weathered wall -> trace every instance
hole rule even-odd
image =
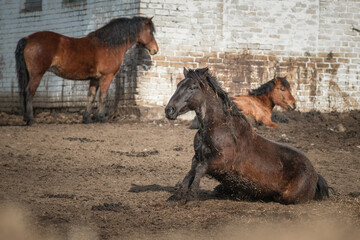
[[[118,104],[136,104],[140,106],[156,105],[161,106],[165,105],[176,87],[176,83],[182,79],[182,70],[183,66],[192,68],[209,66],[213,74],[217,76],[223,86],[231,95],[245,93],[247,89],[256,87],[272,78],[274,74],[287,75],[300,110],[341,111],[360,109],[360,82],[359,77],[360,63],[360,33],[353,31],[351,27],[360,28],[360,0],[288,0],[284,1],[272,0],[263,1],[259,0],[186,0],[182,1],[170,0],[123,0],[117,1],[86,0],[84,4],[64,5],[62,0],[43,0],[43,11],[26,13],[21,11],[25,0],[14,1],[8,0],[1,0],[0,15],[0,110],[16,110],[18,104],[17,83],[15,70],[14,52],[18,39],[33,32],[43,30],[51,30],[74,37],[82,36],[101,26],[112,18],[132,15],[153,16],[156,27],[156,38],[161,51],[151,58],[141,49],[132,49],[122,68],[120,76],[111,84],[109,101]],[[43,78],[35,99],[35,107],[60,107],[83,106],[86,99],[88,84],[83,82],[64,80],[49,73]]]
[[[208,66],[222,83],[223,87],[231,94],[245,93],[246,89],[254,88],[271,79],[275,74],[286,75],[292,86],[300,110],[341,111],[360,109],[360,83],[359,79],[360,61],[360,33],[352,30],[352,26],[360,28],[360,0],[289,0],[285,1],[271,0],[237,0],[187,1],[165,0],[141,0],[141,14],[155,16],[154,21],[158,29],[157,37],[160,47],[160,54],[153,57],[153,67],[150,71],[141,73],[142,77],[139,81],[140,93],[137,97],[144,102],[152,102],[160,105],[165,104],[176,87],[176,83],[182,79],[182,66],[194,68]],[[152,84],[157,86],[153,92],[146,91]]]
[[[23,10],[24,6],[25,0],[16,1],[12,0],[1,0],[0,13],[0,110],[7,111],[17,111],[18,105],[18,93],[14,53],[18,39],[37,31],[48,30],[54,31],[72,37],[81,37],[105,24],[113,18],[135,16],[139,15],[139,1],[129,0],[87,0],[77,3],[64,3],[66,0],[42,0],[42,11],[27,12]],[[77,108],[86,105],[88,86],[88,81],[73,81],[60,78],[51,73],[46,73],[43,78],[37,91],[34,101],[34,108]],[[134,104],[136,88],[136,65],[142,63],[137,61],[140,50],[136,46],[128,52],[126,59],[122,66],[121,71],[112,83],[109,92],[109,99],[111,104]]]

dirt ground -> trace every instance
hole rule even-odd
[[[279,129],[273,130],[260,126],[257,132],[270,139],[288,144],[301,150],[309,157],[316,169],[337,192],[328,199],[296,205],[284,205],[272,202],[251,202],[216,197],[212,189],[218,184],[214,179],[204,178],[201,183],[200,201],[198,206],[168,206],[165,201],[174,193],[174,187],[185,175],[189,169],[193,152],[192,141],[196,131],[188,129],[189,122],[167,121],[144,122],[124,120],[101,124],[82,125],[80,114],[59,114],[41,113],[36,118],[38,123],[30,127],[24,126],[19,116],[0,113],[0,240],[30,239],[45,240],[146,239],[315,239],[360,239],[360,111],[348,113],[310,113],[288,112],[275,114],[281,121]]]

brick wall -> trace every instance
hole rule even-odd
[[[70,5],[64,4],[62,0],[43,0],[42,12],[22,12],[25,0],[15,1],[3,0],[0,23],[0,110],[8,110],[16,109],[18,105],[17,83],[15,70],[14,52],[18,39],[33,32],[43,30],[51,30],[74,37],[82,36],[104,24],[114,17],[139,15],[146,16],[154,16],[153,22],[156,26],[156,37],[161,52],[151,57],[141,48],[134,48],[129,52],[119,75],[113,82],[109,91],[109,103],[144,106],[165,106],[174,91],[178,81],[182,80],[182,67],[198,68],[207,66],[231,95],[244,93],[250,88],[254,88],[271,79],[275,74],[283,76],[287,75],[300,110],[341,111],[360,110],[360,82],[359,77],[360,63],[360,33],[352,30],[352,27],[360,28],[360,2],[356,0],[269,0],[265,1],[259,0],[186,0],[182,1],[168,0],[129,0],[113,1],[88,0],[81,4]],[[84,106],[89,83],[76,81],[64,80],[48,72],[42,81],[36,96],[34,106],[46,108]]]
[[[360,83],[359,78],[360,62],[360,33],[353,31],[352,27],[360,27],[360,2],[355,0],[340,1],[328,0],[294,0],[290,1],[266,0],[244,0],[224,1],[220,0],[204,1],[148,0],[141,0],[141,14],[155,16],[154,21],[157,27],[157,37],[160,47],[160,53],[153,57],[153,66],[150,71],[140,72],[138,101],[165,105],[176,87],[176,83],[183,78],[182,67],[198,68],[208,66],[213,74],[217,76],[225,89],[232,95],[244,93],[250,88],[255,88],[273,78],[274,74],[287,75],[300,110],[341,111],[360,109]],[[146,90],[151,86],[157,86],[152,92]]]

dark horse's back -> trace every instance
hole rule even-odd
[[[328,186],[324,178],[316,172],[309,159],[300,151],[290,146],[272,141],[258,135],[250,127],[245,133],[241,131],[235,131],[235,135],[230,129],[224,133],[228,137],[222,140],[222,143],[214,147],[220,150],[219,152],[223,159],[209,162],[215,166],[210,168],[208,174],[218,180],[222,185],[222,189],[226,192],[236,193],[251,199],[273,200],[287,204],[291,204],[304,202],[329,196]],[[231,140],[234,146],[227,149],[237,149],[236,153],[220,147],[226,141],[228,146]],[[218,167],[220,161],[226,162],[222,167]],[[241,135],[247,135],[246,139]],[[234,159],[232,162],[227,159]],[[234,122],[234,126],[238,125]]]

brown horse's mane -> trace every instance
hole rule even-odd
[[[253,95],[257,96],[268,93],[269,92],[274,88],[275,84],[275,79],[273,79],[260,86],[259,88],[249,91],[249,95]],[[287,88],[290,89],[290,85],[288,81],[287,81],[285,77],[277,77],[281,82],[282,85]]]
[[[91,38],[96,38],[102,42],[106,44],[111,48],[116,47],[120,45],[129,41],[132,42],[137,38],[139,33],[143,28],[143,22],[148,18],[144,17],[134,17],[132,18],[119,18],[111,20],[109,23],[98,29],[94,31],[89,33],[87,36]],[[153,23],[154,22],[150,21],[150,26],[151,34],[155,33],[155,28]]]
[[[241,111],[236,105],[228,96],[228,95],[219,85],[217,79],[213,76],[212,76],[207,70],[205,74],[203,73],[204,69],[196,69],[195,71],[191,69],[189,69],[188,76],[194,79],[195,79],[199,80],[203,85],[204,80],[207,82],[210,87],[220,99],[221,99],[222,103],[223,112],[228,116],[228,115],[236,117],[240,117],[244,119],[247,123],[248,122],[247,118],[243,115]]]

